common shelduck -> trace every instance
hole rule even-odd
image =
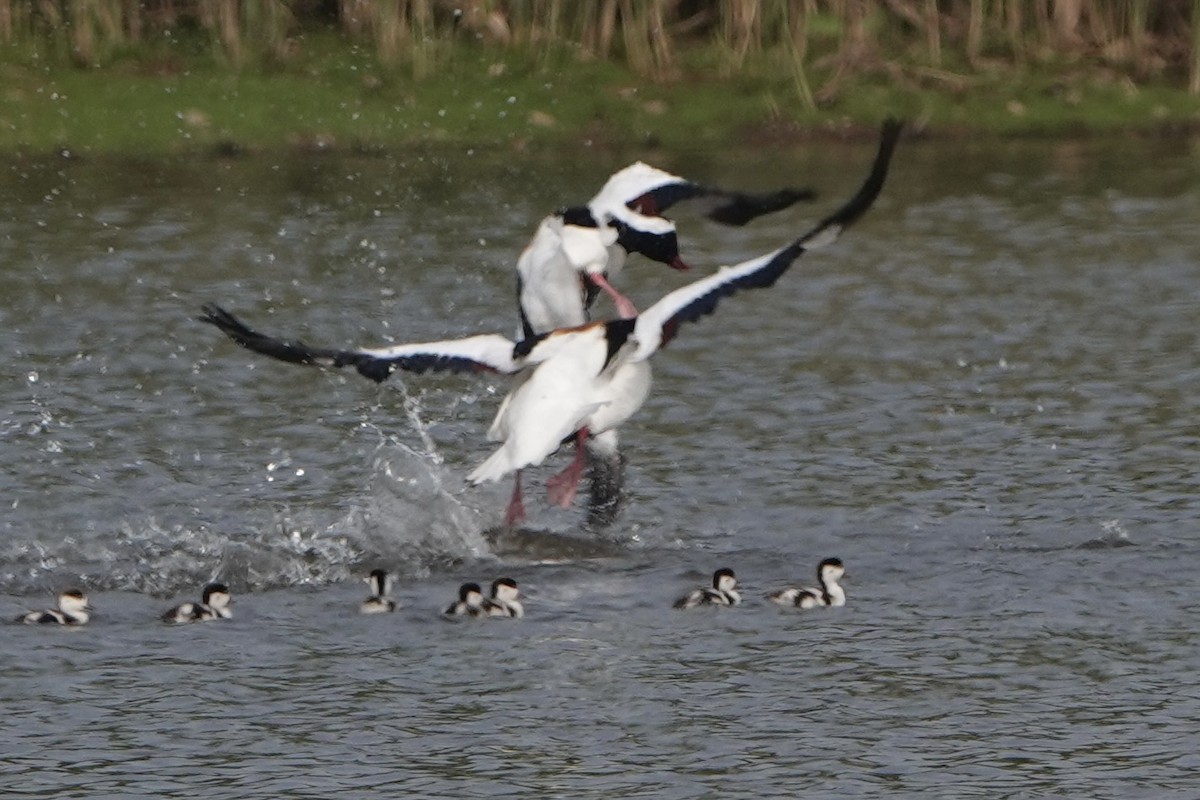
[[[845,575],[845,569],[841,560],[837,558],[826,558],[818,564],[817,572],[819,588],[798,588],[790,587],[771,593],[768,597],[771,601],[784,606],[793,606],[805,609],[845,605],[847,595],[839,582]]]
[[[454,616],[483,617],[488,615],[483,607],[484,599],[481,587],[476,583],[463,583],[459,589],[458,600],[449,605],[443,613],[447,616]]]
[[[165,622],[173,624],[181,624],[231,618],[232,614],[231,608],[232,600],[228,587],[221,583],[209,583],[203,589],[201,603],[187,602],[173,608],[164,613],[161,618]]]
[[[790,188],[762,194],[747,194],[705,186],[639,162],[616,172],[586,205],[568,208],[543,219],[517,263],[517,292],[522,338],[586,324],[593,299],[602,290],[611,297],[618,317],[631,317],[637,314],[636,306],[611,285],[630,253],[637,253],[679,269],[688,269],[679,252],[676,227],[661,215],[678,202],[691,201],[705,217],[734,227],[815,196],[811,190]],[[600,527],[611,523],[620,505],[624,467],[615,428],[589,437],[585,443],[592,479],[588,510],[588,523]],[[569,504],[574,490],[568,475],[551,485],[552,502]],[[649,386],[649,365],[643,365],[625,376],[614,376],[614,381]]]
[[[685,200],[701,206],[701,214],[717,222],[737,226],[816,196],[811,190],[787,188],[764,194],[749,194],[705,186],[639,162],[616,172],[586,205],[569,207],[543,219],[517,263],[517,292],[523,338],[588,322],[588,309],[600,290],[610,295],[619,317],[635,316],[636,307],[610,284],[622,268],[628,254],[637,253],[680,270],[689,268],[680,256],[676,224],[662,216],[672,206]]]
[[[89,620],[92,609],[86,596],[82,591],[75,589],[61,592],[58,596],[56,608],[37,611],[30,611],[17,617],[16,621],[26,624],[54,624],[70,626],[78,626],[85,625]]]
[[[298,341],[288,342],[257,332],[220,307],[206,304],[200,320],[214,325],[247,349],[287,362],[337,367],[352,366],[362,375],[380,383],[397,370],[421,373],[428,371],[479,371],[511,374],[523,372],[501,404],[487,436],[504,444],[467,476],[474,484],[496,480],[516,470],[517,477],[505,521],[510,525],[524,518],[519,470],[540,463],[573,436],[577,444],[620,425],[641,406],[649,392],[650,374],[646,361],[673,338],[680,325],[712,313],[720,299],[743,289],[771,287],[803,252],[831,244],[873,204],[884,183],[901,124],[890,121],[884,125],[882,141],[870,175],[850,201],[791,244],[767,254],[718,271],[707,277],[671,292],[637,316],[554,330],[514,342],[499,334],[482,334],[461,339],[353,350],[315,348]],[[563,507],[571,505],[584,465],[583,449],[577,447],[573,461],[548,484],[551,501]]]
[[[712,578],[712,586],[698,588],[679,598],[672,606],[676,609],[687,609],[703,606],[735,606],[740,604],[741,598],[736,589],[737,582],[734,570],[727,568],[722,568],[715,571]]]
[[[362,601],[359,608],[361,614],[369,614],[393,612],[396,608],[396,602],[389,596],[392,584],[392,577],[385,570],[376,568],[365,579],[372,592],[366,599]]]

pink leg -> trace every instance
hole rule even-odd
[[[587,428],[581,428],[576,435],[576,445],[575,454],[571,462],[561,472],[550,478],[547,482],[547,494],[549,502],[562,508],[568,508],[573,504],[585,465],[585,442],[589,434]]]
[[[601,273],[595,273],[589,274],[589,278],[598,286],[609,295],[613,302],[620,317],[624,319],[632,318],[638,316],[638,311],[631,301],[616,290]]]
[[[521,471],[519,470],[515,473],[514,489],[505,516],[505,527],[511,527],[526,521],[526,514],[523,503],[521,484]]]

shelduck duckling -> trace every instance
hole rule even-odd
[[[476,583],[463,583],[459,589],[459,599],[446,608],[443,615],[454,616],[482,617],[487,615],[483,606],[484,598],[481,587]]]
[[[703,606],[732,606],[739,605],[741,601],[740,595],[736,590],[737,581],[734,571],[728,568],[722,568],[715,571],[713,575],[711,588],[705,587],[699,588],[678,599],[672,606],[677,609],[687,609]]]
[[[37,611],[30,611],[18,617],[15,621],[27,624],[54,624],[70,626],[82,626],[89,621],[92,609],[85,594],[79,590],[73,589],[61,592],[58,596],[56,608]]]
[[[164,622],[172,624],[181,624],[231,618],[232,614],[230,607],[233,601],[226,585],[221,583],[210,583],[204,587],[201,603],[187,602],[173,608],[164,613],[161,618]]]
[[[491,587],[491,596],[483,601],[483,607],[488,617],[511,617],[518,618],[523,617],[524,612],[522,603],[518,600],[519,590],[517,582],[511,578],[504,577],[495,580]]]
[[[347,350],[312,347],[302,342],[278,339],[253,330],[220,306],[205,304],[200,320],[215,326],[241,346],[261,354],[290,363],[336,367],[352,366],[363,376],[380,383],[398,370],[420,373],[435,371],[502,373],[517,376],[495,416],[487,438],[503,444],[466,477],[473,484],[494,481],[515,472],[514,487],[505,516],[507,526],[525,520],[520,479],[522,469],[541,463],[569,439],[578,444],[573,462],[547,483],[550,501],[564,508],[571,506],[585,465],[582,444],[619,426],[642,406],[650,390],[651,374],[647,360],[674,338],[683,323],[696,321],[713,312],[721,299],[746,289],[770,287],[807,251],[830,245],[871,207],[884,185],[901,126],[897,121],[885,122],[877,156],[868,177],[850,200],[796,240],[777,250],[727,268],[675,290],[634,317],[553,330],[514,342],[499,334],[483,334],[452,340]]]
[[[393,612],[396,607],[395,601],[390,598],[390,592],[393,579],[384,569],[374,569],[365,580],[371,588],[371,595],[360,604],[359,611],[363,614],[372,614]]]
[[[817,570],[819,588],[798,588],[790,587],[771,593],[768,597],[771,601],[783,606],[793,606],[804,609],[845,605],[846,594],[839,582],[845,575],[845,569],[841,560],[837,558],[826,558],[819,563]]]

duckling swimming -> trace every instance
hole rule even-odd
[[[488,617],[505,617],[522,618],[524,613],[522,603],[518,600],[519,590],[517,582],[511,578],[504,577],[495,580],[491,587],[491,596],[483,601],[483,609]]]
[[[396,602],[389,597],[393,581],[392,577],[384,569],[374,569],[365,580],[371,588],[371,595],[360,604],[359,611],[363,614],[369,614],[393,612],[396,607]]]
[[[450,605],[443,613],[448,616],[458,616],[481,617],[487,616],[487,612],[483,609],[484,598],[481,588],[477,583],[465,583],[460,586],[458,600]]]
[[[17,617],[16,621],[25,624],[54,624],[72,626],[80,626],[86,624],[90,618],[89,612],[93,610],[85,594],[79,590],[73,589],[61,592],[58,596],[56,608],[37,611],[30,611]]]
[[[740,604],[741,600],[740,594],[736,590],[737,581],[733,570],[728,568],[722,568],[715,571],[713,575],[711,588],[705,587],[699,588],[678,599],[672,606],[677,609],[688,609],[700,606],[734,606]]]
[[[173,608],[164,613],[161,618],[164,622],[172,624],[182,624],[219,619],[226,619],[232,616],[230,607],[232,600],[228,587],[221,583],[211,583],[205,586],[200,603],[187,602]]]
[[[798,588],[790,587],[771,593],[768,597],[771,601],[784,606],[793,606],[805,609],[820,607],[836,607],[845,606],[846,594],[839,582],[845,575],[845,569],[841,560],[837,558],[826,558],[819,563],[817,570],[819,588]]]

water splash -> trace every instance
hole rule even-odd
[[[1101,526],[1102,534],[1098,537],[1086,541],[1078,545],[1078,549],[1107,549],[1134,546],[1135,542],[1131,540],[1128,531],[1119,519],[1102,521]]]
[[[420,438],[422,450],[417,450],[365,420],[363,426],[374,431],[381,439],[375,455],[370,497],[364,515],[362,530],[368,550],[384,560],[401,559],[404,567],[448,563],[491,555],[491,550],[480,532],[482,525],[480,512],[467,504],[446,485],[461,486],[461,478],[448,473],[427,426],[421,417],[419,404],[400,383],[404,398],[403,407],[411,429]]]
[[[123,590],[166,596],[193,589],[219,577],[238,592],[301,585],[322,585],[344,580],[380,563],[403,574],[422,576],[438,568],[468,560],[492,557],[492,551],[481,533],[481,514],[447,487],[460,487],[460,478],[447,472],[413,400],[406,398],[405,409],[425,449],[420,451],[364,421],[363,426],[379,435],[370,480],[362,500],[336,520],[316,508],[285,508],[246,522],[237,532],[205,525],[163,524],[153,517],[122,521],[117,531],[102,531],[88,525],[77,535],[54,541],[11,540],[0,546],[0,590],[17,593],[52,591],[72,583],[94,590]]]
[[[50,591],[77,584],[92,590],[123,590],[165,596],[197,587],[219,577],[240,591],[313,583],[323,584],[346,578],[359,558],[359,550],[350,539],[331,530],[302,533],[294,523],[265,524],[261,530],[236,536],[204,526],[163,525],[153,518],[123,522],[117,531],[108,534],[92,531],[86,536],[66,538],[53,544],[38,541],[10,543],[0,551],[5,568],[0,574],[0,589],[16,593]]]

